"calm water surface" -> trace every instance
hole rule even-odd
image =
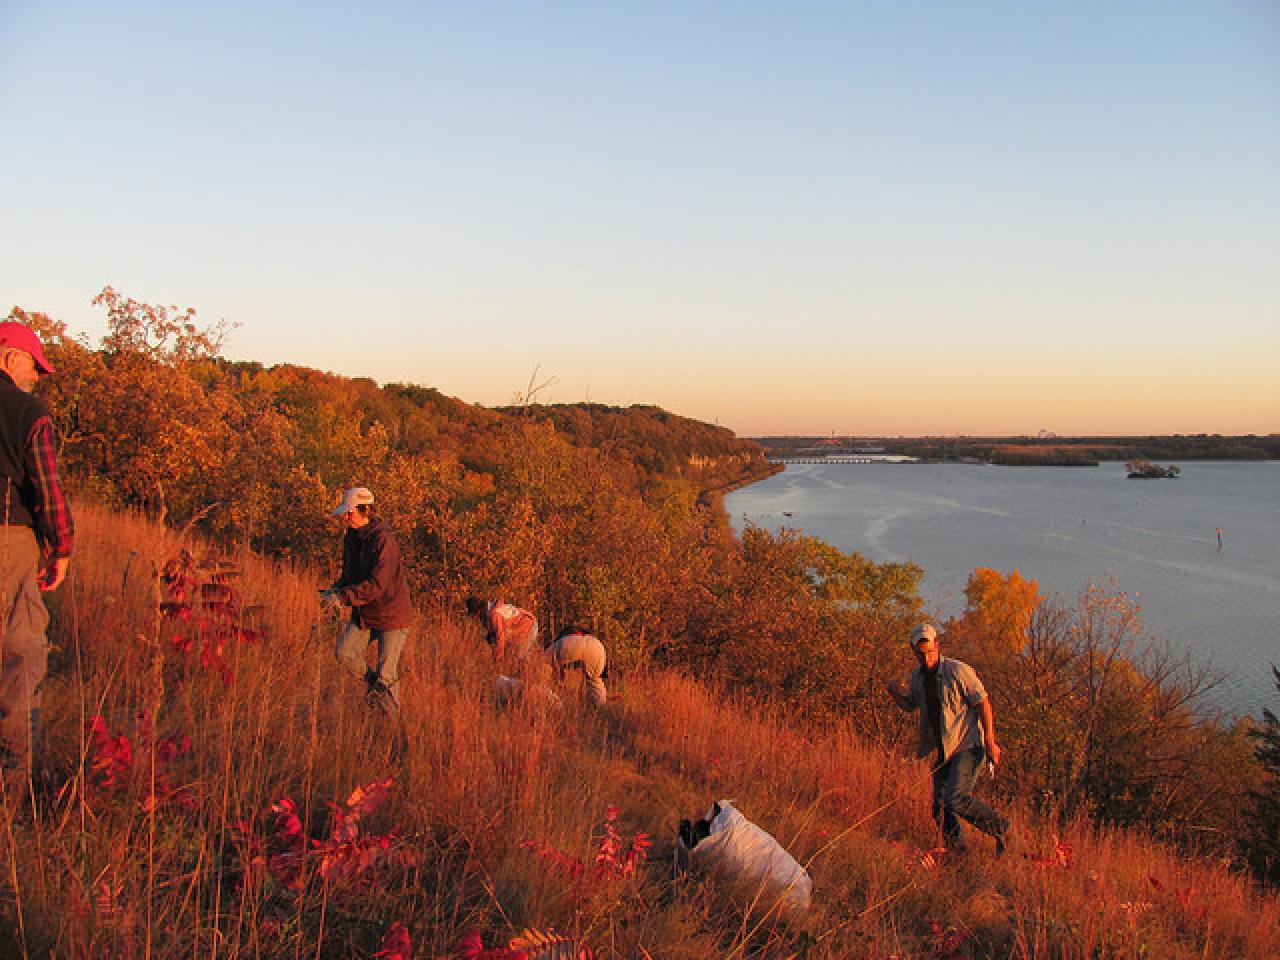
[[[1128,480],[1120,462],[1093,468],[1010,467],[939,464],[794,464],[783,473],[729,495],[725,505],[736,526],[746,520],[771,530],[790,526],[878,562],[911,561],[925,569],[923,592],[927,604],[943,617],[962,611],[967,576],[976,566],[1019,572],[1039,583],[1041,592],[1073,599],[1087,582],[1113,583],[1140,603],[1147,633],[1210,662],[1228,677],[1206,700],[1231,712],[1257,714],[1263,706],[1280,706],[1269,665],[1280,664],[1280,462],[1182,463],[1182,476],[1173,480]],[[1223,529],[1223,549],[1218,548],[1216,528]]]

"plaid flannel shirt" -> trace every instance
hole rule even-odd
[[[27,469],[35,487],[36,501],[32,509],[37,529],[53,557],[70,557],[72,552],[73,524],[70,508],[58,478],[54,429],[50,417],[44,416],[37,420],[30,432],[26,447]]]

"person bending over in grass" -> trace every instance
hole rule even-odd
[[[413,615],[407,582],[397,541],[387,522],[374,513],[374,496],[366,487],[349,488],[332,514],[345,520],[341,575],[333,585],[322,593],[322,603],[327,607],[350,606],[350,618],[338,638],[335,654],[340,664],[367,685],[367,703],[389,715],[398,716],[400,708],[398,665]],[[376,670],[367,664],[366,653],[371,642],[378,643]]]
[[[997,853],[1004,853],[1010,821],[971,794],[984,759],[998,765],[1002,751],[996,739],[993,712],[984,687],[974,670],[965,662],[941,656],[937,628],[928,623],[915,627],[908,640],[919,664],[906,683],[887,683],[887,691],[902,710],[920,710],[918,758],[934,755],[932,803],[933,814],[940,822],[946,848],[960,851],[965,847],[960,818],[995,838]]]
[[[0,764],[4,797],[11,809],[27,791],[38,735],[40,690],[47,668],[47,642],[45,633],[49,618],[40,593],[55,590],[65,579],[72,551],[73,521],[57,472],[54,430],[48,408],[31,394],[40,376],[53,373],[36,333],[19,321],[0,322],[0,471],[4,488],[0,534],[0,600],[3,606],[4,627],[0,642]]]
[[[606,669],[606,653],[602,642],[595,636],[576,626],[569,626],[560,631],[555,642],[548,646],[545,652],[557,672],[557,679],[563,682],[568,669],[573,668],[581,669],[585,677],[588,698],[599,708],[606,703],[607,693],[603,679]]]
[[[526,661],[535,650],[538,633],[537,619],[532,613],[511,604],[499,601],[488,601],[472,595],[466,601],[467,614],[478,622],[484,631],[484,640],[492,646],[494,659],[501,663],[509,653],[519,663]]]

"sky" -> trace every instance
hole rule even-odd
[[[202,322],[235,324],[226,355],[434,387],[466,401],[497,406],[534,391],[542,402],[649,403],[749,435],[1268,433],[1280,431],[1280,8],[1277,0],[697,2],[183,3],[0,0],[0,306],[46,311],[95,344],[106,328],[92,297],[107,284],[143,302],[195,307]]]

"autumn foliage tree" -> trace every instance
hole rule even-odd
[[[966,608],[961,617],[949,626],[948,635],[974,651],[974,655],[988,662],[1007,661],[1021,653],[1028,643],[1031,620],[1042,599],[1036,581],[1025,579],[1017,569],[1006,575],[992,569],[979,567],[970,576],[965,588]]]
[[[732,677],[739,684],[762,691],[777,691],[801,704],[808,713],[827,718],[850,717],[870,731],[877,731],[883,712],[873,707],[883,678],[899,669],[900,640],[921,608],[917,588],[922,571],[910,564],[874,564],[855,553],[847,554],[815,538],[792,531],[774,533],[749,525],[700,586],[687,633],[675,643],[672,657],[712,676]]]
[[[1247,833],[1250,861],[1257,874],[1272,883],[1280,883],[1280,717],[1269,708],[1264,708],[1262,723],[1249,732],[1261,770],[1259,781],[1250,791],[1250,818]],[[1277,690],[1280,691],[1280,669],[1271,667]]]

